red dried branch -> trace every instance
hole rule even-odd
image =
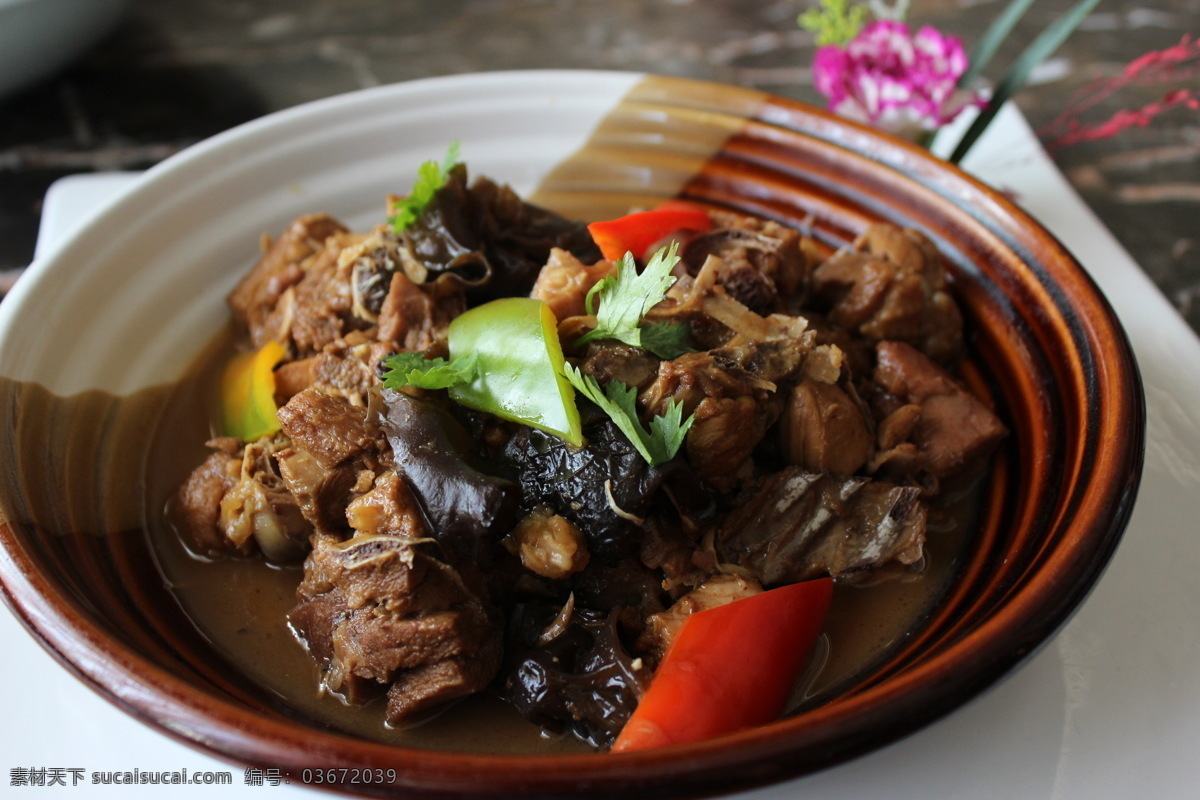
[[[1055,149],[1082,141],[1106,138],[1130,127],[1142,127],[1167,110],[1182,106],[1197,111],[1197,96],[1189,89],[1176,89],[1168,92],[1161,101],[1149,103],[1139,109],[1122,109],[1101,123],[1085,124],[1080,119],[1081,114],[1132,84],[1142,86],[1168,82],[1193,81],[1200,75],[1200,41],[1185,34],[1177,45],[1142,55],[1125,66],[1119,75],[1094,80],[1075,92],[1065,105],[1062,113],[1039,131],[1048,148]]]
[[[1120,110],[1103,122],[1087,125],[1074,119],[1064,122],[1065,131],[1046,143],[1047,149],[1053,150],[1081,142],[1104,139],[1113,136],[1130,127],[1144,127],[1149,125],[1155,117],[1177,106],[1183,106],[1193,110],[1200,110],[1200,99],[1188,89],[1176,89],[1167,93],[1162,100],[1149,103],[1138,109],[1124,109]]]

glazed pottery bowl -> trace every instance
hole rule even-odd
[[[125,14],[130,0],[0,0],[0,99],[31,85],[69,64],[111,31]]]
[[[900,738],[951,711],[999,680],[1050,638],[1087,596],[1115,549],[1132,507],[1141,470],[1144,414],[1137,369],[1119,322],[1086,273],[1050,234],[1000,194],[916,147],[786,99],[710,84],[618,73],[532,72],[464,76],[385,87],[311,104],[235,129],[166,161],[24,278],[0,307],[0,410],[8,435],[1,441],[0,534],[4,598],[46,648],[97,691],[163,733],[236,763],[284,768],[357,767],[390,769],[394,782],[359,785],[361,792],[413,796],[623,796],[635,789],[663,796],[708,794],[819,770]],[[227,322],[224,297],[256,257],[257,240],[302,213],[326,210],[361,231],[382,219],[381,197],[410,185],[415,168],[457,138],[474,175],[486,174],[565,214],[597,219],[666,197],[678,196],[788,222],[831,249],[848,242],[869,223],[883,220],[924,231],[945,255],[967,323],[972,355],[962,367],[962,379],[996,408],[1012,432],[984,484],[974,531],[941,597],[912,630],[824,703],[778,722],[702,743],[635,754],[513,755],[400,746],[371,741],[317,721],[235,669],[191,624],[165,586],[158,557],[143,531],[162,506],[149,448],[163,437],[164,397]]]

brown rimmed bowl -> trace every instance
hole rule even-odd
[[[945,715],[999,680],[1050,638],[1082,603],[1108,563],[1133,508],[1144,450],[1144,408],[1137,368],[1123,330],[1087,273],[1055,239],[1005,197],[916,147],[792,101],[717,85],[620,73],[526,72],[462,76],[383,87],[303,106],[230,131],[166,161],[27,274],[0,307],[0,412],[8,434],[0,444],[0,575],[5,600],[44,647],[97,692],[164,734],[236,763],[298,771],[318,766],[395,769],[396,783],[358,785],[357,792],[413,797],[623,797],[635,789],[663,797],[712,794],[816,771],[886,744]],[[767,726],[689,746],[628,755],[526,756],[464,754],[378,744],[318,725],[229,668],[174,604],[142,534],[146,515],[160,512],[147,490],[147,449],[164,391],[225,324],[224,296],[255,257],[257,239],[302,213],[325,209],[360,230],[381,219],[381,197],[409,184],[416,166],[457,138],[474,174],[487,174],[564,213],[597,218],[676,194],[793,224],[833,248],[875,220],[889,221],[926,232],[947,258],[972,341],[963,377],[994,404],[1013,433],[988,478],[977,531],[946,592],[926,619],[882,659],[824,704]]]

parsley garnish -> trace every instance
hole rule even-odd
[[[694,420],[694,415],[682,421],[682,401],[669,402],[666,414],[652,417],[648,431],[642,425],[638,417],[636,402],[636,389],[619,381],[611,381],[602,388],[596,379],[567,363],[564,367],[565,376],[576,389],[604,411],[650,465],[658,465],[671,460],[679,450]]]
[[[474,380],[477,374],[477,354],[472,353],[454,358],[449,361],[439,357],[428,360],[422,353],[410,352],[402,352],[386,357],[382,362],[389,370],[383,375],[383,383],[386,388],[398,389],[404,386],[414,386],[425,389],[445,389],[460,383],[467,383]]]
[[[684,325],[667,323],[641,323],[645,313],[664,298],[666,292],[676,280],[671,271],[680,259],[677,254],[678,244],[673,242],[670,247],[661,249],[651,258],[642,272],[638,273],[633,254],[627,253],[617,264],[617,272],[599,281],[586,296],[587,313],[596,315],[597,327],[576,340],[576,346],[598,339],[613,339],[648,350],[661,358],[673,359],[692,350],[687,343],[688,331]]]
[[[388,219],[395,233],[401,233],[418,220],[424,210],[432,200],[437,191],[445,185],[452,169],[458,164],[460,154],[458,141],[452,141],[448,147],[442,164],[432,160],[426,161],[418,168],[417,177],[410,193],[397,204],[395,213]]]
[[[816,45],[844,45],[856,36],[866,22],[872,10],[866,5],[857,3],[852,4],[846,0],[820,0],[821,9],[809,8],[797,18],[799,26],[814,33]]]
[[[672,360],[683,354],[695,352],[689,343],[690,332],[689,327],[681,323],[655,323],[639,325],[641,347],[664,359]]]

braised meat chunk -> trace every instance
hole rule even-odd
[[[549,259],[539,272],[530,295],[547,303],[557,319],[561,320],[586,313],[585,302],[587,295],[600,280],[614,273],[616,267],[610,262],[602,260],[590,265],[584,263],[570,252],[556,247],[551,250]]]
[[[205,557],[244,555],[260,552],[270,560],[279,563],[295,562],[303,558],[310,528],[295,497],[288,489],[276,462],[276,454],[287,447],[285,438],[265,438],[242,447],[236,440],[221,438],[209,443],[217,449],[188,478],[176,494],[171,505],[172,518],[185,543],[193,553]]]
[[[194,470],[176,493],[171,503],[172,519],[184,542],[190,551],[204,557],[216,557],[239,551],[239,547],[226,537],[220,526],[220,506],[222,498],[233,488],[240,474],[242,459],[238,452],[241,443],[234,440],[218,441],[209,444],[217,448],[203,463]]]
[[[290,622],[323,669],[326,688],[357,703],[386,688],[388,720],[401,725],[437,704],[481,690],[490,683],[498,668],[501,652],[501,630],[493,613],[457,571],[421,550],[418,545],[395,536],[359,535],[342,542],[326,537],[318,540],[305,565],[305,577],[297,591],[298,604],[289,615]]]
[[[715,278],[733,298],[756,313],[764,315],[797,307],[804,298],[801,293],[808,271],[807,259],[801,247],[801,237],[798,231],[773,222],[724,213],[714,215],[717,223],[712,230],[698,235],[688,240],[680,254],[692,275],[698,272],[710,257],[718,257],[720,264]]]
[[[258,262],[227,298],[235,319],[245,328],[254,346],[261,346],[271,339],[282,340],[287,334],[289,314],[295,309],[295,287],[304,280],[318,255],[325,251],[326,241],[335,235],[347,233],[346,228],[327,214],[313,214],[298,218],[272,243]]]
[[[367,426],[366,408],[349,403],[343,398],[332,395],[315,388],[309,388],[296,395],[278,411],[278,419],[283,432],[288,435],[294,445],[306,451],[327,469],[332,469],[358,453],[377,447],[377,438]]]
[[[275,381],[275,397],[283,403],[313,385],[329,394],[339,394],[347,398],[356,397],[360,400],[377,380],[375,373],[362,358],[349,351],[327,350],[315,356],[287,362],[274,371]]]
[[[818,300],[836,325],[873,341],[894,340],[910,343],[939,363],[952,364],[962,353],[962,316],[950,293],[942,257],[930,240],[918,231],[879,224],[868,227],[855,241],[853,248],[840,251],[818,266],[813,273],[813,289]]]
[[[786,400],[782,428],[784,453],[789,463],[817,472],[828,472],[845,476],[854,474],[866,465],[874,451],[870,417],[852,386],[807,377],[792,387]]]
[[[913,347],[900,342],[881,342],[877,347],[877,364],[873,377],[879,392],[877,403],[882,413],[883,449],[876,464],[877,470],[890,471],[923,470],[940,479],[975,468],[987,457],[1006,434],[1006,429],[993,412],[944,370]]]
[[[427,285],[417,285],[402,272],[396,272],[392,277],[390,287],[381,307],[378,319],[380,339],[395,348],[410,351],[428,352],[441,356],[446,349],[447,329],[450,321],[466,309],[466,297],[460,283],[454,279],[443,278]]]
[[[721,606],[763,591],[762,586],[754,579],[734,574],[717,574],[681,597],[665,610],[649,615],[646,620],[646,628],[637,643],[639,648],[657,661],[662,659],[685,620],[694,613]]]
[[[750,492],[748,498],[725,519],[717,534],[718,550],[726,561],[749,570],[766,586],[794,583],[822,575],[840,577],[892,563],[911,564],[920,559],[926,531],[927,510],[919,489],[860,478],[839,478],[826,473],[810,473],[790,467],[764,479]]]

